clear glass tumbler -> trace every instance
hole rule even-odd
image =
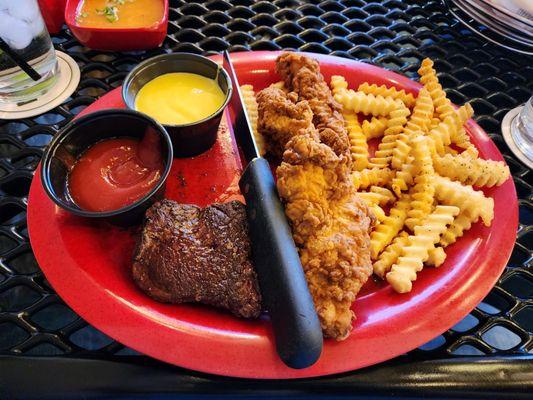
[[[524,105],[520,113],[515,117],[511,123],[511,135],[515,143],[522,153],[533,163],[533,95]]]
[[[33,68],[42,78],[34,80],[18,65],[13,56],[0,49],[0,102],[7,103],[18,103],[33,100],[48,91],[56,82],[58,75],[58,65],[53,45],[38,6],[37,0],[0,0],[0,37],[7,46],[12,54],[23,60]]]

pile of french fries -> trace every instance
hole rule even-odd
[[[431,60],[426,58],[418,72],[423,86],[416,97],[396,88],[363,83],[354,91],[343,76],[332,76],[331,87],[336,100],[341,104],[350,140],[353,163],[353,181],[361,196],[373,210],[379,222],[371,234],[371,251],[374,273],[388,282],[397,293],[411,292],[413,282],[425,265],[440,266],[446,259],[445,248],[455,242],[478,220],[490,227],[494,214],[494,202],[481,191],[473,188],[499,186],[509,178],[509,168],[502,162],[482,159],[465,130],[465,123],[474,113],[469,103],[455,109],[441,87]],[[374,155],[370,155],[368,142],[373,139],[381,140]]]

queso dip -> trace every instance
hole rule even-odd
[[[193,73],[177,72],[179,73],[168,73],[157,77],[145,84],[139,91],[135,100],[135,109],[152,117],[162,124],[177,125],[193,123],[201,120],[215,113],[224,103],[226,96],[215,80]]]

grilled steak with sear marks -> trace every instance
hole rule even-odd
[[[162,302],[175,303],[198,302],[227,309],[237,316],[249,318],[258,317],[261,311],[261,299],[256,274],[251,262],[251,249],[249,240],[245,206],[237,201],[221,204],[216,204],[203,208],[193,205],[183,205],[170,200],[164,200],[153,205],[147,212],[141,237],[135,253],[133,265],[133,278],[137,285],[152,298]]]

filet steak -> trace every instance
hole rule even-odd
[[[255,271],[251,262],[251,246],[249,240],[245,206],[237,201],[221,204],[216,204],[203,208],[194,205],[182,204],[169,200],[163,200],[153,205],[146,213],[143,230],[135,252],[133,263],[133,278],[138,287],[157,301],[172,303],[198,302],[226,309],[238,316],[248,318],[259,317],[261,310],[261,297]]]

